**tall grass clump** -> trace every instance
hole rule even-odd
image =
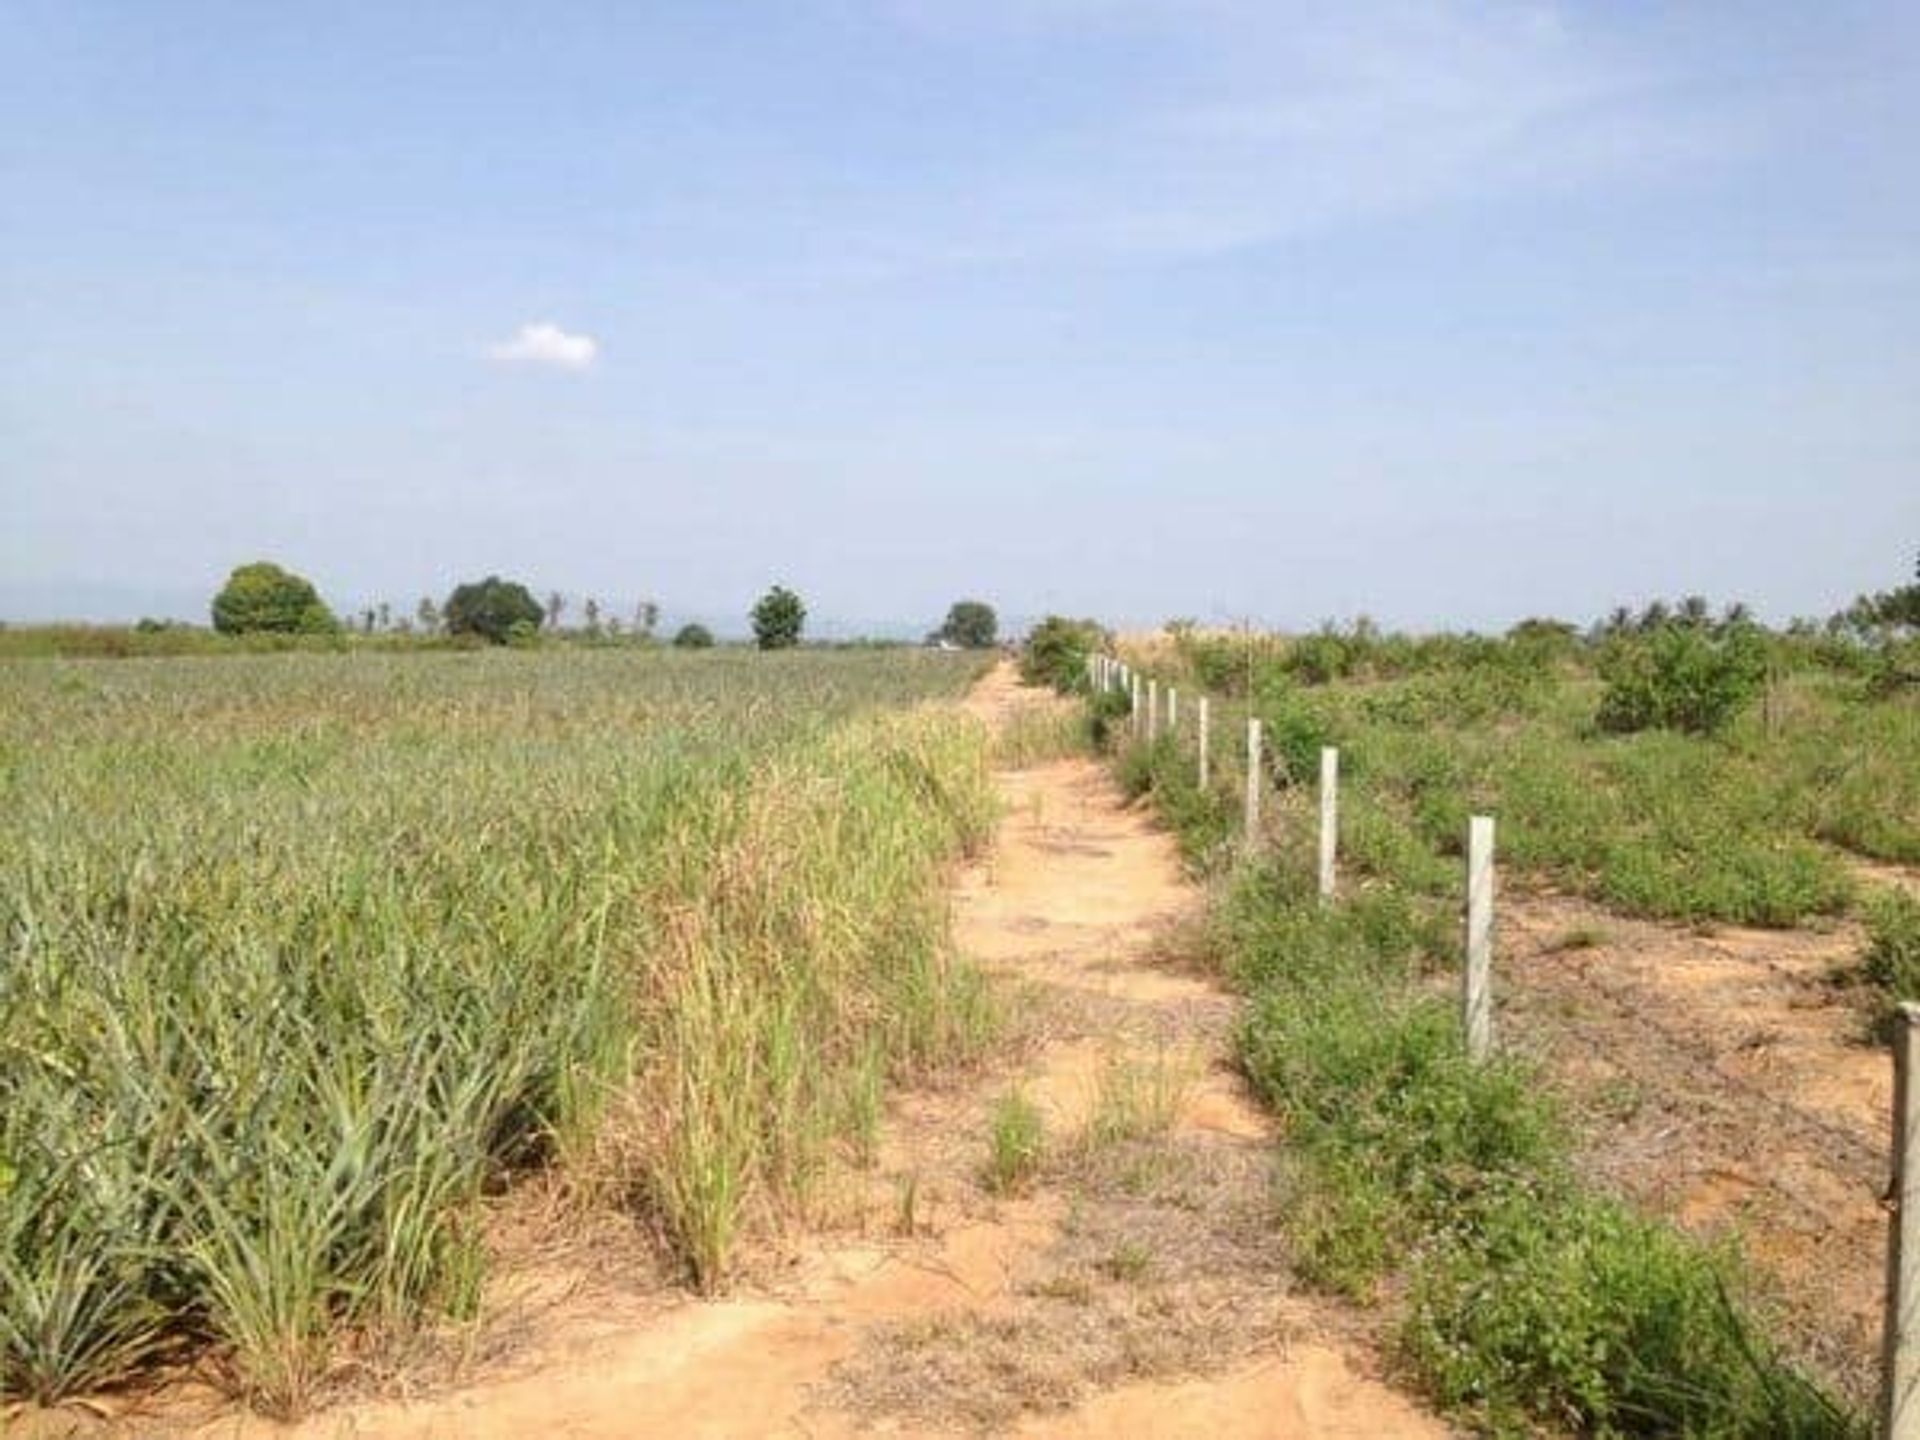
[[[164,1354],[209,1349],[265,1410],[296,1412],[324,1377],[343,1327],[376,1339],[474,1312],[482,1273],[479,1199],[524,1168],[557,1162],[582,1185],[649,1205],[699,1279],[717,1279],[743,1219],[801,1191],[827,1145],[870,1128],[876,1077],[964,1052],[986,1024],[979,983],[940,944],[939,866],[986,831],[985,736],[947,712],[886,713],[908,701],[959,693],[976,667],[913,652],[789,656],[590,652],[226,656],[113,663],[18,661],[0,675],[0,1388],[44,1401],[115,1381]]]
[[[990,1022],[983,982],[948,950],[942,875],[946,860],[985,841],[993,818],[985,736],[934,713],[864,719],[786,756],[699,821],[698,841],[674,846],[684,866],[664,887],[672,922],[646,966],[640,985],[640,1078],[610,1142],[631,1156],[618,1170],[639,1176],[702,1287],[722,1279],[730,1248],[752,1206],[802,1196],[853,1119],[871,1114],[864,1100],[888,1074],[964,1059],[979,1048]]]

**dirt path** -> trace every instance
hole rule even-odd
[[[1538,1056],[1583,1120],[1585,1164],[1602,1184],[1704,1236],[1737,1233],[1750,1262],[1774,1288],[1780,1329],[1802,1357],[1864,1404],[1875,1391],[1886,1224],[1880,1196],[1886,1182],[1891,1065],[1884,1048],[1864,1042],[1861,1009],[1830,977],[1857,954],[1861,936],[1855,924],[1786,932],[1727,927],[1708,933],[1622,918],[1570,897],[1517,895],[1501,914],[1502,1023],[1510,1042]]]
[[[1439,1436],[1447,1432],[1369,1374],[1368,1352],[1290,1291],[1269,1207],[1267,1124],[1224,1063],[1231,1001],[1163,959],[1166,936],[1197,913],[1199,894],[1180,877],[1171,841],[1127,810],[1099,765],[1075,758],[999,775],[1007,811],[990,857],[961,877],[955,897],[956,942],[992,972],[1012,1017],[1016,1054],[995,1073],[898,1097],[890,1107],[878,1166],[852,1183],[835,1228],[802,1241],[783,1268],[728,1299],[703,1303],[581,1272],[579,1256],[555,1266],[553,1296],[465,1388],[420,1398],[336,1407],[291,1428],[229,1415],[201,1428],[203,1435],[416,1437],[843,1435],[867,1431],[1238,1437]],[[992,1194],[984,1178],[994,1109],[1017,1088],[1042,1115],[1046,1140],[1034,1171],[1013,1194]],[[1031,700],[1003,666],[980,684],[968,707],[996,725]]]

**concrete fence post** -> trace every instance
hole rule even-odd
[[[1158,732],[1159,689],[1157,680],[1150,678],[1147,682],[1146,738],[1149,744],[1153,743]]]
[[[1897,1007],[1893,1040],[1894,1083],[1889,1224],[1883,1332],[1881,1431],[1882,1440],[1916,1440],[1920,1435],[1920,1337],[1916,1333],[1915,1317],[1920,1310],[1920,1161],[1920,1078],[1920,1005],[1905,1002]]]
[[[1245,798],[1245,820],[1244,842],[1250,851],[1257,845],[1258,835],[1262,768],[1261,749],[1261,726],[1258,718],[1249,718],[1247,733],[1247,760]]]
[[[1209,699],[1203,694],[1198,700],[1198,787],[1203,792],[1207,790],[1209,781],[1210,751]]]
[[[1318,861],[1318,889],[1322,903],[1330,903],[1335,894],[1338,823],[1338,773],[1339,751],[1333,747],[1322,747],[1320,754],[1320,774],[1319,789],[1320,815]]]
[[[1489,816],[1474,816],[1470,818],[1467,868],[1466,949],[1462,999],[1463,1026],[1468,1056],[1477,1063],[1487,1059],[1492,1045],[1492,1014],[1490,984],[1494,906],[1494,820]]]

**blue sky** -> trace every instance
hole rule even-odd
[[[1920,537],[1920,12],[1910,3],[1289,4],[1202,0],[849,0],[753,5],[152,4],[17,0],[0,11],[0,308],[0,614],[195,613],[233,563],[268,555],[309,573],[336,604],[412,600],[489,569],[620,605],[654,596],[672,613],[735,616],[774,579],[850,624],[928,624],[964,593],[1022,615],[1057,608],[1149,624],[1176,615],[1303,625],[1364,611],[1389,624],[1486,626],[1696,590],[1787,616],[1907,579]]]

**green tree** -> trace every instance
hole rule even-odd
[[[1029,632],[1021,664],[1022,675],[1028,682],[1049,684],[1062,691],[1070,690],[1084,683],[1087,657],[1105,646],[1108,637],[1101,625],[1090,619],[1075,620],[1054,615],[1047,617]]]
[[[764,650],[790,648],[798,644],[804,627],[806,608],[799,595],[777,583],[753,607],[750,617],[757,644]]]
[[[268,633],[332,633],[339,626],[310,581],[271,562],[260,561],[236,567],[211,604],[213,627],[223,634]]]
[[[698,623],[690,623],[680,627],[673,637],[672,643],[676,648],[691,649],[711,648],[715,643],[713,634],[707,627]]]
[[[516,626],[520,627],[519,636],[524,639],[536,632],[544,619],[545,611],[524,585],[489,574],[484,580],[460,584],[449,596],[441,612],[449,634],[478,634],[494,644],[503,644],[515,636]]]
[[[960,600],[951,606],[939,634],[941,638],[968,648],[988,648],[994,644],[997,636],[997,616],[992,606],[977,600]]]

